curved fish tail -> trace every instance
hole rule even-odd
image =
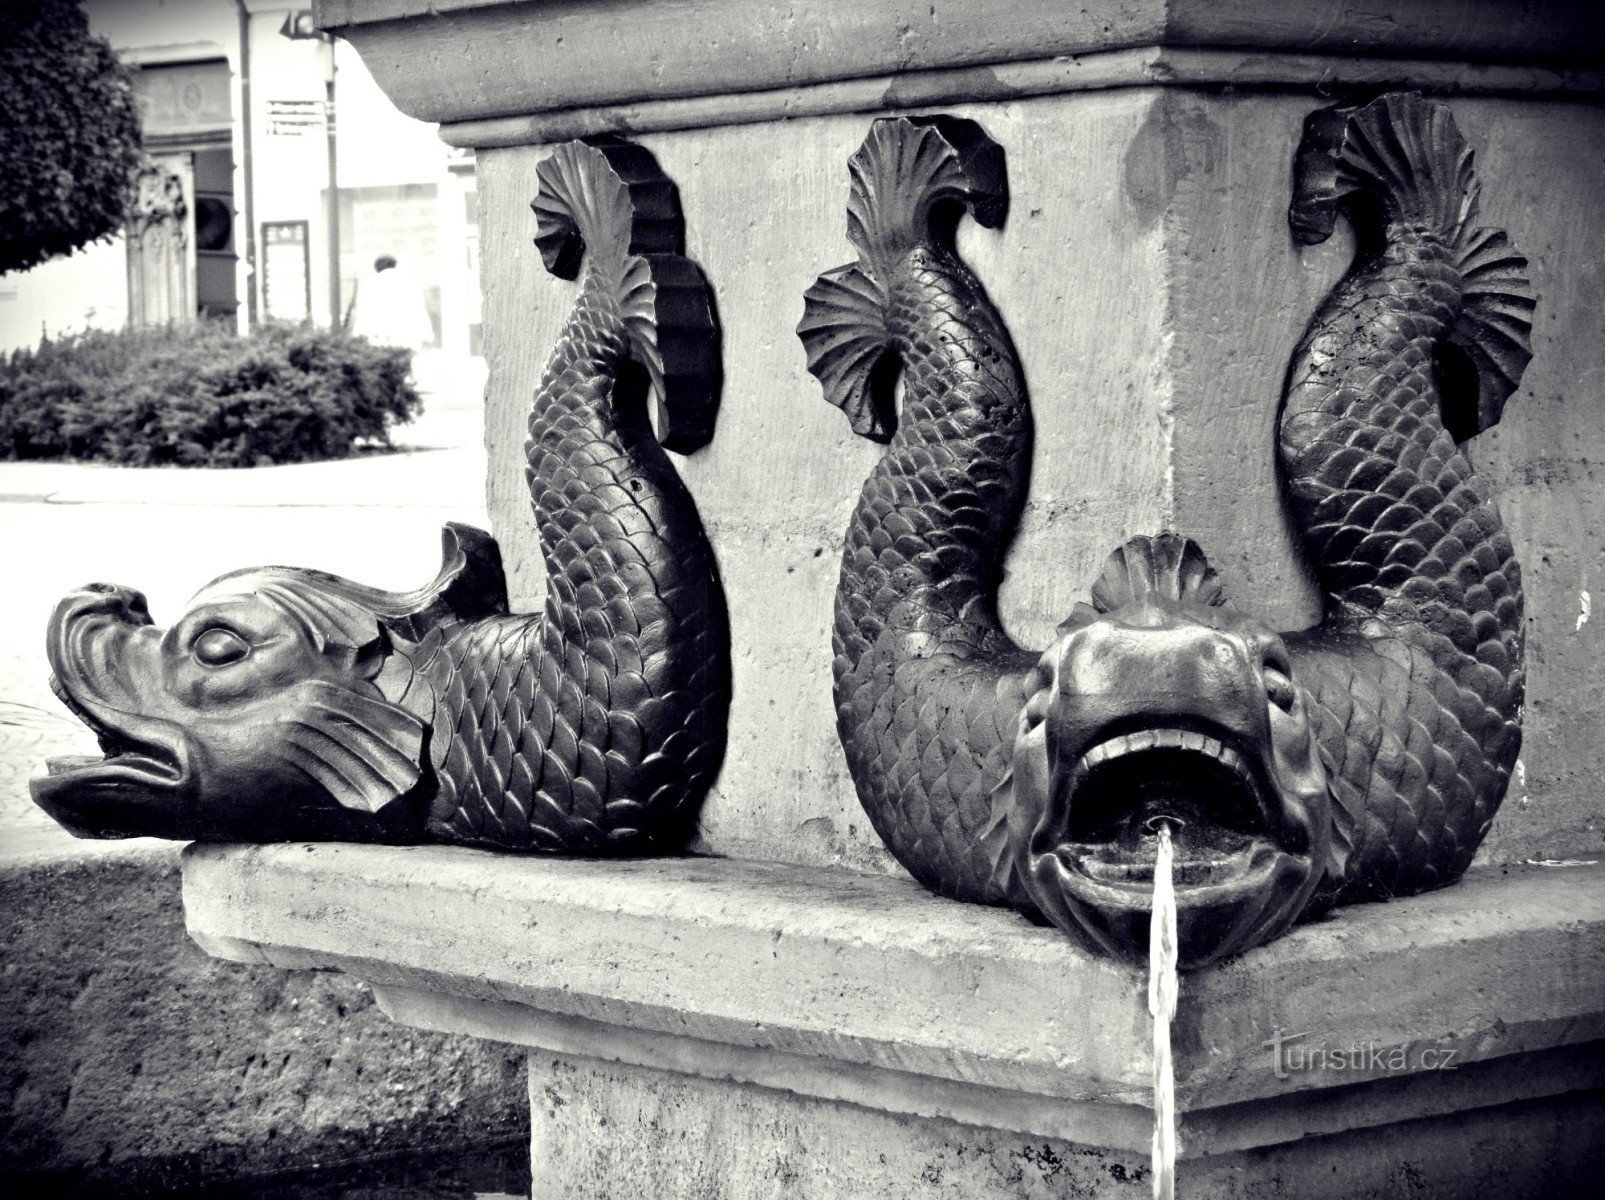
[[[1361,106],[1325,109],[1308,117],[1295,168],[1295,183],[1289,218],[1296,242],[1315,245],[1330,236],[1340,209],[1349,214],[1361,239],[1362,251],[1375,248],[1390,226],[1440,240],[1460,278],[1459,313],[1442,338],[1459,353],[1439,350],[1438,369],[1445,386],[1443,420],[1458,442],[1497,424],[1508,396],[1515,391],[1531,355],[1530,333],[1535,302],[1526,261],[1504,232],[1477,224],[1481,185],[1473,172],[1473,153],[1447,109],[1412,93],[1393,93]]]
[[[689,451],[708,441],[717,395],[717,328],[707,284],[698,268],[681,256],[680,209],[674,188],[646,150],[610,137],[561,145],[538,167],[537,244],[550,271],[582,282],[530,406],[525,468],[547,577],[542,612],[470,622],[427,660],[440,702],[429,749],[441,784],[431,808],[430,830],[444,840],[550,851],[621,852],[682,843],[722,756],[730,687],[728,625],[716,566],[693,499],[663,447]],[[650,390],[659,405],[655,432],[646,421],[642,403]]]
[[[1338,823],[1331,889],[1338,902],[1420,892],[1463,874],[1501,802],[1519,748],[1524,667],[1522,574],[1489,488],[1457,443],[1496,423],[1528,360],[1533,299],[1524,261],[1502,232],[1481,227],[1471,152],[1447,109],[1411,94],[1391,94],[1364,105],[1316,113],[1305,123],[1290,214],[1295,240],[1311,245],[1329,234],[1340,211],[1355,227],[1357,259],[1312,320],[1290,363],[1279,432],[1280,463],[1293,516],[1329,605],[1322,626],[1290,637],[1297,677],[1311,699]]]
[[[687,454],[706,444],[712,436],[717,406],[720,355],[710,289],[699,267],[683,255],[683,223],[677,190],[645,148],[606,135],[564,144],[537,166],[538,193],[531,205],[537,216],[536,244],[547,269],[560,278],[575,279],[584,260],[589,283],[605,292],[616,305],[628,341],[630,357],[647,373],[656,409],[658,440],[667,448]]]
[[[966,207],[982,226],[1001,228],[1008,207],[1003,149],[974,121],[944,116],[878,120],[849,163],[848,239],[861,255],[861,263],[826,271],[805,294],[805,312],[797,331],[808,356],[808,370],[820,380],[827,401],[845,412],[855,433],[879,442],[889,441],[897,426],[890,399],[890,376],[878,369],[894,339],[889,323],[890,285],[908,252],[935,239],[949,241],[958,214]]]

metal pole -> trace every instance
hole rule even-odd
[[[328,176],[327,207],[328,280],[331,329],[339,329],[342,320],[341,301],[341,263],[339,217],[340,210],[337,162],[335,45],[332,37],[325,35],[323,47],[327,54],[326,81],[326,121]]]
[[[248,330],[257,326],[259,276],[257,270],[257,255],[254,198],[254,184],[250,50],[250,17],[244,0],[236,0],[238,13],[242,146],[242,161],[241,165],[243,193],[240,207],[243,219],[246,274],[245,298]]]

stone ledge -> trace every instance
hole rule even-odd
[[[1605,29],[1580,0],[1528,0],[1516,21],[1503,0],[1289,0],[1273,5],[1247,0],[1107,0],[1089,5],[1051,0],[895,0],[870,6],[857,0],[819,0],[803,6],[766,0],[703,0],[695,5],[648,0],[544,0],[539,5],[488,0],[317,0],[319,25],[353,42],[379,84],[402,111],[424,121],[447,123],[606,105],[793,88],[887,75],[955,69],[983,78],[998,65],[1137,48],[1199,48],[1387,58],[1428,57],[1457,62],[1592,66],[1605,51]]]
[[[345,970],[374,984],[386,1009],[403,1022],[539,1047],[561,1053],[755,1084],[866,1106],[1130,1149],[1145,1147],[1149,1126],[1149,1035],[1144,978],[1135,970],[1093,958],[1011,913],[937,900],[906,879],[719,859],[590,861],[501,856],[456,847],[191,847],[184,861],[189,932],[208,952],[237,960]],[[1356,906],[1215,969],[1185,977],[1175,1037],[1179,1102],[1189,1153],[1205,1154],[1605,1085],[1605,974],[1605,871],[1591,867],[1481,870],[1455,888],[1383,906]],[[1280,1031],[1302,1049],[1402,1048],[1409,1062],[1277,1072],[1265,1043]],[[1457,1071],[1422,1073],[1423,1051],[1450,1061]]]
[[[1605,70],[1410,59],[1366,58],[1155,47],[1141,48],[1005,63],[986,68],[943,68],[748,92],[606,104],[444,124],[439,134],[449,145],[480,149],[548,143],[602,133],[625,135],[748,124],[847,113],[881,114],[980,101],[1021,100],[1042,96],[1133,87],[1187,87],[1235,90],[1300,90],[1323,96],[1334,88],[1405,88],[1435,95],[1511,95],[1585,98],[1605,92]]]

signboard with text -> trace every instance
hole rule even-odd
[[[305,220],[262,222],[263,274],[263,303],[266,315],[271,318],[298,321],[311,319],[311,301],[309,223]]]
[[[303,136],[322,129],[325,121],[325,102],[321,100],[267,100],[266,105],[266,132],[271,136]]]

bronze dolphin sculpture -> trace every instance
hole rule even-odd
[[[58,695],[100,735],[105,758],[57,763],[31,786],[36,801],[72,832],[91,837],[146,836],[257,841],[330,838],[399,842],[436,840],[519,849],[599,853],[674,848],[685,836],[722,756],[730,686],[728,626],[716,569],[692,499],[659,444],[689,453],[711,437],[718,375],[717,333],[705,279],[682,253],[678,194],[646,151],[612,136],[564,144],[538,166],[537,242],[548,270],[570,279],[585,265],[578,296],[532,401],[526,467],[548,581],[541,613],[509,614],[498,548],[485,532],[448,525],[443,570],[432,584],[411,594],[387,593],[316,571],[273,566],[232,573],[208,585],[171,629],[156,629],[137,591],[97,584],[63,599],[49,624],[48,649]],[[657,400],[657,437],[645,408]]]
[[[952,245],[952,229],[966,208],[982,225],[1000,226],[1007,204],[1002,151],[974,122],[943,117],[878,120],[852,161],[847,233],[860,261],[827,273],[808,291],[800,333],[812,372],[858,433],[890,444],[863,488],[846,536],[834,614],[835,694],[839,734],[862,804],[893,853],[927,888],[957,899],[1011,905],[1103,952],[1140,960],[1146,953],[1158,821],[1174,830],[1181,965],[1195,967],[1268,941],[1323,905],[1413,893],[1451,883],[1466,870],[1502,799],[1519,747],[1524,674],[1521,573],[1495,507],[1456,443],[1493,424],[1525,368],[1533,303],[1523,261],[1500,232],[1479,227],[1471,154],[1445,108],[1399,93],[1310,118],[1295,166],[1294,237],[1306,244],[1326,238],[1341,210],[1358,232],[1357,259],[1313,318],[1291,361],[1280,412],[1278,454],[1287,501],[1327,605],[1317,627],[1280,635],[1230,608],[1199,548],[1175,535],[1134,539],[1121,549],[1045,654],[1015,645],[996,617],[1004,551],[1023,502],[1033,429],[1017,355],[1001,317]],[[905,396],[894,413],[887,364],[900,365]]]

